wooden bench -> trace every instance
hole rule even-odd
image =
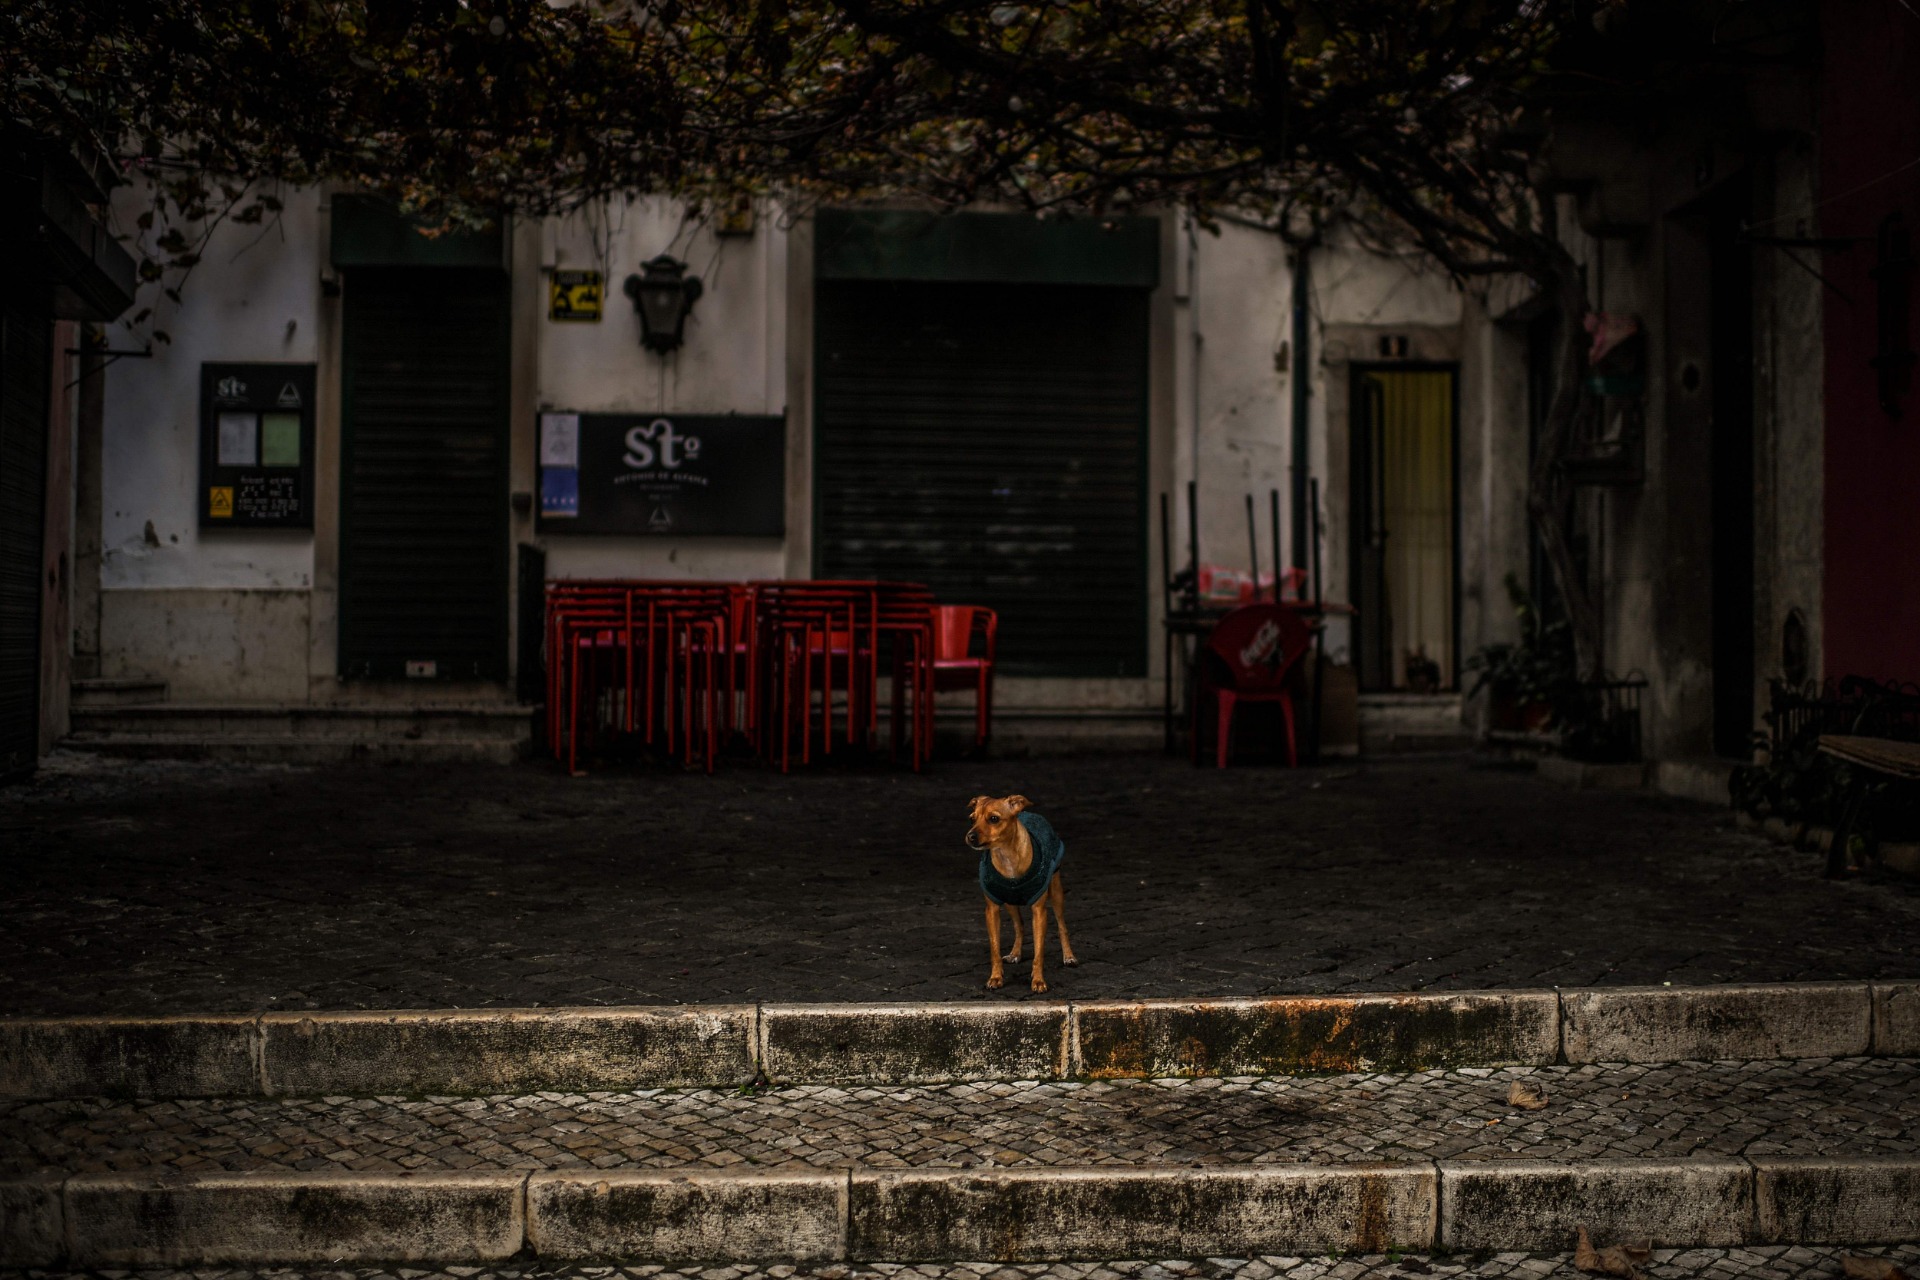
[[[1858,735],[1822,734],[1817,742],[1820,751],[1852,766],[1857,770],[1903,781],[1920,781],[1920,744]],[[1827,876],[1837,878],[1847,871],[1849,846],[1852,832],[1868,799],[1867,778],[1857,775],[1843,803],[1828,855]],[[1878,832],[1876,827],[1869,839],[1867,863],[1877,860]]]

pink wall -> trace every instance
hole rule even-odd
[[[1875,372],[1868,364],[1877,344],[1874,234],[1889,211],[1900,210],[1913,243],[1920,245],[1920,137],[1920,15],[1899,0],[1824,0],[1821,13],[1825,46],[1821,96],[1818,235],[1865,237],[1849,249],[1824,254],[1824,273],[1836,288],[1825,293],[1825,411],[1824,674],[1920,680],[1920,370],[1910,375],[1898,418],[1890,418],[1879,405]],[[1920,273],[1908,286],[1908,346],[1920,343]]]

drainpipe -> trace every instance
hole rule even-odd
[[[1291,415],[1292,453],[1290,473],[1291,503],[1291,567],[1305,571],[1308,567],[1309,444],[1308,411],[1309,383],[1309,261],[1311,241],[1302,241],[1295,248],[1292,279],[1292,380]]]
[[[1197,496],[1201,465],[1201,371],[1203,338],[1200,327],[1200,293],[1198,273],[1198,247],[1196,218],[1189,212],[1186,223],[1188,246],[1188,309],[1191,340],[1191,425],[1190,458],[1191,474]],[[1197,579],[1194,591],[1198,592]]]

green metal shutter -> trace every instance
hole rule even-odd
[[[50,321],[0,310],[0,780],[32,770],[38,753],[40,668],[40,640],[47,439],[52,369]]]
[[[509,281],[499,270],[367,268],[346,272],[343,301],[343,419],[339,659],[342,675],[382,678],[406,676],[409,663],[430,663],[437,679],[506,678],[508,625]]]
[[[828,280],[817,285],[815,470],[816,571],[823,577],[924,581],[943,602],[989,605],[999,612],[1001,669],[1008,675],[1111,677],[1144,675],[1147,637],[1145,487],[1149,293],[1114,287]]]

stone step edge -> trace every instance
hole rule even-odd
[[[846,1004],[763,1004],[472,1010],[279,1012],[258,1014],[0,1019],[0,1099],[123,1097],[486,1095],[740,1085],[757,1079],[792,1084],[923,1084],[959,1081],[1244,1076],[1563,1064],[1920,1056],[1920,980],[1896,981],[1152,1000]]]
[[[1144,1168],[655,1170],[364,1174],[345,1172],[42,1175],[0,1182],[0,1267],[94,1267],[496,1262],[513,1257],[675,1262],[1036,1261],[1407,1251],[1566,1251],[1583,1225],[1600,1241],[1648,1240],[1667,1248],[1757,1245],[1889,1245],[1920,1240],[1920,1156],[1866,1159],[1716,1158],[1556,1163],[1518,1160]]]

